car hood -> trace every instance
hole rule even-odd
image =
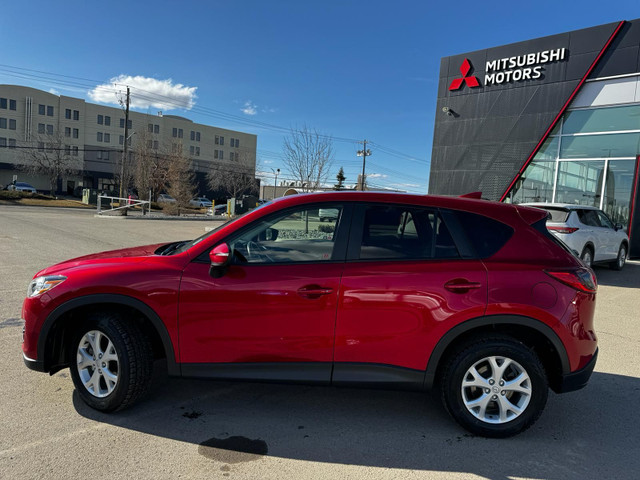
[[[37,273],[36,276],[58,273],[59,271],[88,266],[93,266],[101,264],[126,263],[134,263],[141,262],[150,256],[154,255],[155,250],[167,243],[160,243],[151,245],[108,251],[82,256],[65,261],[46,268]]]

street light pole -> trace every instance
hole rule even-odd
[[[124,179],[125,163],[127,161],[128,151],[128,124],[130,100],[130,89],[127,85],[126,104],[125,114],[124,137],[125,139],[124,144],[123,155],[120,174],[120,183],[119,196],[121,199],[124,198],[124,187],[123,183]]]
[[[277,185],[277,178],[280,171],[279,167],[275,172],[274,189],[273,197],[274,201],[276,197]]]

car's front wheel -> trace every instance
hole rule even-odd
[[[580,257],[584,264],[588,267],[592,267],[593,261],[593,255],[594,257],[593,250],[588,246],[583,249],[583,250],[580,256]]]
[[[618,255],[615,261],[611,262],[610,267],[611,269],[619,271],[624,267],[626,261],[627,255],[627,250],[626,245],[622,244],[619,249]]]
[[[529,428],[540,416],[546,404],[548,392],[548,382],[542,365],[535,353],[513,338],[505,336],[482,337],[475,342],[467,345],[451,356],[445,368],[441,382],[442,399],[446,409],[459,424],[471,432],[481,436],[499,438],[515,435]]]
[[[73,346],[69,351],[70,372],[76,389],[82,400],[94,409],[106,412],[123,409],[133,404],[146,393],[152,376],[153,358],[152,349],[148,339],[133,321],[125,321],[121,316],[114,313],[102,313],[89,318],[76,333],[73,342]]]

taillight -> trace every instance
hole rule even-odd
[[[597,290],[597,284],[595,276],[591,270],[587,268],[576,268],[578,269],[564,270],[545,270],[546,274],[565,284],[577,290],[589,293],[595,293]]]
[[[552,231],[559,232],[557,233],[569,234],[573,233],[579,229],[577,228],[571,227],[553,226],[549,226],[548,224],[547,228]]]

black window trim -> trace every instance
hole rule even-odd
[[[332,255],[332,259],[326,261],[282,262],[258,263],[238,263],[232,262],[232,265],[247,267],[255,267],[289,265],[328,264],[344,263],[346,259],[348,244],[352,227],[354,204],[353,202],[325,202],[327,201],[304,204],[300,204],[280,210],[258,218],[252,222],[231,233],[226,237],[194,258],[191,263],[201,263],[210,264],[209,252],[214,248],[223,243],[229,244],[244,233],[255,227],[258,222],[269,221],[274,218],[278,217],[303,209],[313,210],[323,208],[341,208],[342,212],[336,226],[334,246]]]

